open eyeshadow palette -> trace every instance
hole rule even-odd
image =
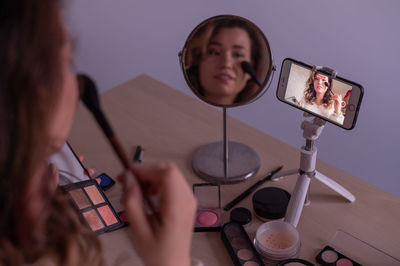
[[[63,186],[64,190],[68,193],[73,203],[79,211],[91,229],[97,233],[102,233],[114,230],[123,226],[124,225],[108,200],[104,194],[97,181],[93,179],[84,181]]]
[[[233,261],[235,266],[260,266],[264,265],[264,264],[260,256],[257,252],[247,234],[242,225],[235,222],[230,222],[225,224],[222,228],[221,235],[222,240],[226,247]]]
[[[348,233],[341,230],[337,230],[329,242],[317,255],[316,259],[321,265],[328,266],[339,266],[376,265],[400,265],[400,260],[380,250],[368,243]]]
[[[329,246],[325,246],[323,250],[317,255],[316,259],[321,265],[332,266],[341,265],[356,266],[360,266],[362,265],[358,263],[349,258],[337,251],[333,248]]]

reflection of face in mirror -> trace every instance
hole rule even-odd
[[[236,101],[240,92],[245,88],[246,84],[250,78],[249,74],[245,73],[241,66],[241,61],[246,61],[251,62],[251,41],[248,32],[240,28],[236,27],[234,28],[221,28],[208,42],[206,55],[200,60],[199,71],[199,79],[204,95],[209,101],[224,105],[231,105]]]
[[[186,53],[184,59],[184,69],[189,84],[195,94],[208,103],[221,106],[234,106],[244,104],[255,98],[262,89],[251,79],[250,75],[244,72],[241,66],[241,62],[246,61],[252,66],[258,79],[263,83],[270,71],[271,57],[267,52],[268,48],[265,38],[255,25],[246,20],[239,17],[229,16],[222,16],[216,19],[211,19],[200,25],[193,31],[186,44]]]

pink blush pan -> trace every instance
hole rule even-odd
[[[198,206],[196,214],[194,229],[195,232],[215,232],[220,231],[221,227],[221,213],[220,190],[220,184],[204,183],[198,184],[193,184],[193,192],[198,202]]]
[[[214,225],[218,221],[218,217],[217,214],[211,211],[203,211],[198,214],[196,219],[197,223],[203,226],[210,226]]]

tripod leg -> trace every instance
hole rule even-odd
[[[297,227],[304,205],[309,186],[311,178],[305,174],[299,176],[294,189],[291,197],[289,203],[286,213],[285,217],[285,221],[291,224],[295,227]]]
[[[315,178],[336,192],[341,195],[349,201],[352,202],[356,201],[355,200],[355,196],[349,191],[339,184],[328,177],[324,175],[317,171],[316,170],[315,177]]]

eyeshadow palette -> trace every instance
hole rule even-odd
[[[93,179],[84,181],[63,186],[64,190],[67,192],[76,208],[77,208],[91,229],[97,233],[102,233],[114,230],[123,226],[123,224],[115,211],[98,184],[96,180]]]
[[[263,261],[255,249],[242,225],[235,222],[230,222],[225,224],[222,228],[221,237],[233,261],[235,266],[260,266],[264,265]]]
[[[221,215],[220,192],[220,184],[204,183],[199,184],[193,184],[193,192],[198,202],[198,206],[195,221],[195,225],[194,232],[204,232],[221,231]]]
[[[316,259],[321,265],[326,266],[360,266],[362,265],[358,263],[340,253],[333,248],[329,246],[325,246],[323,250],[317,255]]]
[[[98,184],[99,184],[103,191],[105,191],[112,187],[115,183],[115,181],[110,177],[107,174],[103,173],[98,176],[97,176],[96,180]]]

